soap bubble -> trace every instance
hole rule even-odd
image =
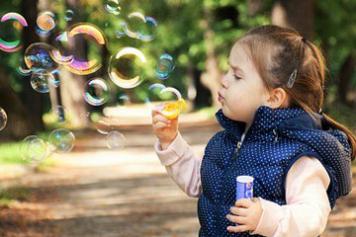
[[[119,4],[121,2],[118,0],[106,0],[105,3],[105,8],[107,11],[108,12],[115,15],[119,15],[121,10],[121,8]]]
[[[121,133],[117,131],[114,130],[109,132],[106,137],[106,143],[108,148],[111,149],[120,149],[124,148],[126,144],[126,140],[125,136]]]
[[[87,23],[83,24],[78,24],[72,27],[68,34],[68,38],[72,38],[78,35],[80,35],[87,36],[94,40],[98,45],[103,46],[106,44],[106,41],[103,34],[100,29],[99,30],[96,26]],[[71,72],[75,74],[82,75],[87,75],[95,72],[99,69],[100,69],[102,65],[101,64],[97,59],[85,60],[79,59],[74,57],[70,64],[64,66]]]
[[[2,25],[0,35],[0,50],[4,51],[9,53],[19,51],[22,47],[22,45],[20,45],[20,40],[17,39],[21,37],[20,32],[21,31],[23,27],[27,27],[28,26],[27,22],[24,17],[17,13],[11,12],[2,16],[0,22],[1,20]],[[14,33],[15,34],[14,39],[9,40],[11,39],[5,40],[3,38],[3,34],[9,35],[8,34]],[[9,22],[9,25],[4,23]],[[15,28],[18,31],[14,31]]]
[[[30,135],[24,139],[20,147],[20,152],[23,159],[32,162],[39,162],[46,158],[51,154],[47,144],[45,141],[38,137],[34,135]]]
[[[177,99],[174,101],[165,102],[161,108],[161,112],[166,118],[171,119],[175,119],[186,107],[186,103],[184,99],[182,97],[180,92],[176,89],[172,87],[167,87],[163,89],[162,89],[160,93],[161,95],[168,94],[170,97],[173,93],[175,95]]]
[[[128,15],[128,18],[126,22],[123,22],[123,27],[124,31],[129,37],[142,40],[143,41],[152,41],[154,37],[152,33],[153,29],[157,27],[157,21],[153,18],[148,16],[144,16],[142,13],[138,12],[133,12]]]
[[[50,53],[53,49],[53,47],[52,46],[45,43],[35,43],[30,45],[29,45],[25,51],[24,56],[24,60],[27,67],[28,68],[33,72],[38,73],[50,73],[58,68],[58,64],[53,60],[50,54]]]
[[[99,28],[94,25],[87,23],[83,24],[78,24],[72,27],[72,28],[69,32],[69,37],[74,37],[74,36],[82,34],[87,35],[93,38],[98,44],[103,45],[106,43],[105,40],[104,36],[102,32]]]
[[[58,120],[56,121],[61,122],[65,122],[67,114],[67,112],[63,106],[59,105],[57,105],[52,111],[57,117]]]
[[[37,25],[39,29],[45,32],[48,32],[54,29],[56,25],[55,18],[55,14],[49,11],[44,11],[40,13],[39,14],[36,21]]]
[[[101,134],[106,135],[112,130],[111,126],[105,117],[104,117],[102,118],[101,118],[97,121],[94,123],[94,125],[97,131]]]
[[[73,10],[70,10],[70,9],[66,11],[65,14],[64,18],[66,22],[67,21],[68,23],[68,21],[72,21],[73,19],[74,14]]]
[[[99,106],[102,105],[108,101],[110,96],[110,89],[106,81],[100,78],[96,78],[87,82],[85,87],[84,98],[88,104],[95,106]]]
[[[60,77],[59,75],[60,71],[58,70],[53,71],[52,74],[51,72],[52,76],[49,76],[48,79],[48,83],[50,83],[53,87],[57,88],[60,84],[61,80],[60,82]]]
[[[130,98],[127,94],[123,93],[123,94],[118,95],[118,104],[121,105],[129,104],[131,103]]]
[[[50,81],[54,81],[55,80],[52,74],[47,74],[35,73],[31,75],[30,83],[31,85],[34,90],[40,93],[48,93],[49,91],[49,85]]]
[[[160,97],[160,93],[166,86],[160,83],[156,83],[152,84],[148,87],[149,91],[149,95],[146,99],[145,97],[145,103],[149,110],[150,108],[150,110],[154,109],[155,106],[152,104],[151,97],[153,100]],[[172,96],[172,100],[174,99]]]
[[[73,133],[70,130],[62,128],[61,128],[54,130],[50,133],[49,138],[48,140],[52,147],[51,149],[55,152],[59,153],[63,153],[70,152],[74,146],[75,137]]]
[[[68,34],[67,32],[63,32],[61,33],[55,37],[54,43],[54,47],[51,51],[51,56],[53,60],[59,64],[64,65],[70,64],[73,61],[74,57],[70,49],[68,38]]]
[[[127,88],[125,89],[133,88],[137,86],[142,83],[143,79],[141,75],[142,67],[146,63],[146,59],[143,53],[139,50],[135,48],[130,47],[126,47],[121,49],[118,53],[110,58],[108,71],[110,79],[118,86],[122,88]]]
[[[4,129],[6,127],[7,121],[7,115],[4,109],[0,107],[0,131]]]
[[[24,66],[20,66],[16,68],[16,71],[22,76],[27,76],[31,75],[32,71],[28,69],[23,67]]]
[[[182,111],[186,109],[186,103],[184,99],[182,97],[180,92],[176,89],[172,87],[166,87],[161,84],[157,83],[152,85],[149,88],[153,95],[153,97],[157,97],[160,102],[158,105],[154,106],[151,102],[149,98],[146,99],[146,102],[150,108],[150,109],[159,110],[166,118],[171,119],[175,119]]]
[[[9,20],[14,20],[19,22],[22,26],[26,27],[28,26],[27,22],[25,18],[19,14],[17,13],[12,12],[8,13],[2,16],[1,21],[1,22],[5,22]]]
[[[168,54],[162,54],[159,59],[159,63],[157,69],[156,68],[156,73],[159,79],[163,80],[168,78],[170,74],[174,69],[175,67],[172,56]]]

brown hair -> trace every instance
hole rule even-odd
[[[254,64],[266,87],[269,89],[280,87],[284,89],[288,95],[290,107],[301,107],[313,117],[313,114],[320,112],[324,102],[324,86],[326,66],[325,65],[325,60],[320,50],[311,42],[303,38],[298,32],[294,30],[273,25],[265,25],[251,30],[238,41],[248,52]],[[334,128],[341,130],[346,134],[351,145],[352,153],[352,160],[354,160],[356,155],[356,137],[347,127],[337,122],[329,116],[323,113],[325,120]],[[296,76],[291,85],[291,77]]]

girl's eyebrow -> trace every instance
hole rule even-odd
[[[234,71],[238,71],[242,73],[243,75],[244,71],[236,65],[232,65],[229,61],[228,64]]]

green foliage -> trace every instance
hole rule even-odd
[[[248,14],[247,1],[239,0],[156,0],[152,1],[130,0],[120,0],[121,12],[118,16],[105,11],[105,0],[76,0],[83,5],[78,9],[68,9],[64,0],[51,1],[50,10],[57,15],[57,31],[62,32],[66,30],[68,25],[64,18],[66,10],[74,10],[74,19],[78,22],[87,22],[97,25],[104,33],[107,40],[107,46],[109,53],[108,58],[102,59],[99,51],[95,44],[89,46],[89,57],[94,57],[107,62],[110,56],[127,46],[135,47],[143,51],[147,59],[147,65],[141,69],[146,82],[129,92],[135,96],[134,101],[143,101],[149,96],[148,85],[161,82],[154,73],[159,57],[163,53],[170,53],[175,58],[176,68],[169,79],[163,82],[166,85],[178,88],[185,98],[190,68],[197,68],[204,72],[207,49],[205,38],[208,27],[214,31],[213,42],[220,69],[226,70],[229,51],[233,43],[247,31],[253,27],[270,23],[270,11],[274,1],[270,0],[264,2],[264,7],[261,13],[254,16]],[[327,0],[323,1],[316,1],[317,5],[315,17],[316,40],[326,47],[332,76],[337,73],[342,62],[350,51],[354,51],[356,35],[356,2],[349,0]],[[139,12],[145,15],[154,17],[158,21],[158,26],[154,33],[155,39],[150,42],[144,42],[124,36],[118,39],[117,32],[122,30],[122,23],[128,20],[127,15],[133,12]],[[23,56],[21,52],[11,54],[0,52],[0,63],[5,66],[10,77],[12,86],[18,93],[22,89],[23,79],[15,70],[21,63]],[[12,11],[19,12],[21,0],[14,1],[1,1],[0,10],[2,14]],[[122,94],[125,90],[112,85],[115,95]],[[104,77],[108,77],[104,67]],[[356,85],[355,77],[352,85]]]
[[[339,70],[341,65],[350,52],[356,54],[355,48],[356,30],[356,13],[355,15],[356,7],[356,1],[348,0],[341,0],[339,1],[329,0],[317,1],[317,7],[315,21],[316,35],[316,39],[322,43],[322,45],[326,51],[330,66],[330,72],[333,79],[336,76]],[[353,81],[356,82],[356,74],[354,74]]]

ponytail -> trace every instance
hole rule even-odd
[[[325,119],[332,127],[340,130],[346,134],[348,138],[351,148],[351,160],[354,161],[356,156],[356,137],[352,132],[352,131],[345,126],[338,122],[333,119],[329,116],[324,113],[322,114]]]

